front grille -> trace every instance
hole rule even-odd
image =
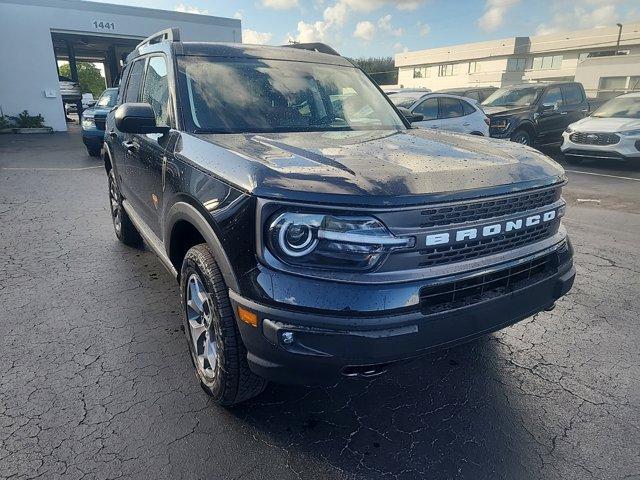
[[[579,132],[575,132],[570,135],[570,140],[574,143],[578,144],[601,145],[611,145],[616,144],[620,141],[620,137],[613,133],[599,133]]]
[[[480,257],[504,252],[543,240],[552,236],[558,229],[559,221],[555,221],[545,224],[541,224],[525,229],[496,235],[491,237],[459,243],[451,245],[437,246],[421,250],[419,267],[429,267],[465,261]]]
[[[420,291],[420,309],[423,314],[430,314],[445,310],[449,310],[466,306],[509,293],[541,280],[556,272],[558,264],[558,258],[556,252],[529,261],[513,267],[474,277],[438,285],[423,287]]]
[[[422,220],[420,227],[425,228],[477,221],[484,219],[496,218],[502,216],[515,214],[541,208],[558,200],[561,194],[561,187],[547,189],[506,197],[466,203],[458,205],[436,207],[427,209],[421,212]]]

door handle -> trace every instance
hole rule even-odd
[[[122,144],[128,154],[133,154],[137,150],[137,146],[131,141],[123,141]]]
[[[464,123],[463,122],[463,126],[468,126],[471,124],[468,122]]]

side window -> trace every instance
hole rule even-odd
[[[480,92],[478,91],[470,91],[465,93],[467,94],[463,95],[465,96],[472,99],[479,101],[480,99]]]
[[[457,99],[445,97],[439,98],[440,108],[440,113],[439,118],[445,119],[446,118],[452,118],[464,116],[464,110],[461,101]]]
[[[549,104],[556,104],[556,102],[559,106],[563,105],[561,92],[559,87],[552,87],[545,91],[542,97],[541,102],[542,105]]]
[[[124,96],[124,102],[138,102],[143,70],[144,66],[144,59],[141,59],[134,62],[130,68],[130,72],[129,79]]]
[[[117,103],[118,105],[124,102],[124,96],[125,92],[124,91],[126,82],[130,69],[131,64],[127,64],[122,71],[118,80],[118,90]]]
[[[430,98],[425,100],[421,103],[414,109],[414,113],[424,115],[423,121],[434,120],[438,118],[438,102],[436,98]]]
[[[576,105],[582,103],[583,99],[582,91],[578,86],[574,84],[569,84],[571,85],[562,86],[562,91],[564,98],[565,105]]]
[[[463,100],[460,101],[463,107],[463,111],[464,115],[468,115],[476,112],[476,109],[469,103]]]
[[[169,125],[169,93],[166,60],[163,56],[155,56],[150,58],[148,63],[142,91],[142,102],[150,104],[154,111],[157,125]]]

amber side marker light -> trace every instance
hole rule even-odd
[[[239,319],[244,322],[256,328],[258,324],[258,318],[255,313],[248,310],[241,306],[238,306],[237,308]]]

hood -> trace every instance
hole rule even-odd
[[[182,135],[177,154],[187,157],[245,190],[260,196],[307,201],[316,200],[357,204],[396,205],[509,192],[564,181],[564,172],[561,166],[538,151],[511,142],[475,136],[418,129],[402,131],[367,131],[266,134],[214,134]],[[221,148],[224,152],[211,152],[211,144]]]
[[[631,130],[640,129],[640,119],[620,118],[600,118],[589,116],[591,117],[586,117],[572,124],[571,127],[577,130],[587,132],[592,132],[596,133],[600,132],[605,133],[610,133]]]
[[[517,114],[529,111],[532,108],[529,106],[487,106],[480,105],[480,106],[487,116],[502,115],[510,115]]]
[[[89,118],[96,116],[105,116],[110,112],[112,107],[99,107],[95,106],[87,109],[83,110],[83,116]]]

